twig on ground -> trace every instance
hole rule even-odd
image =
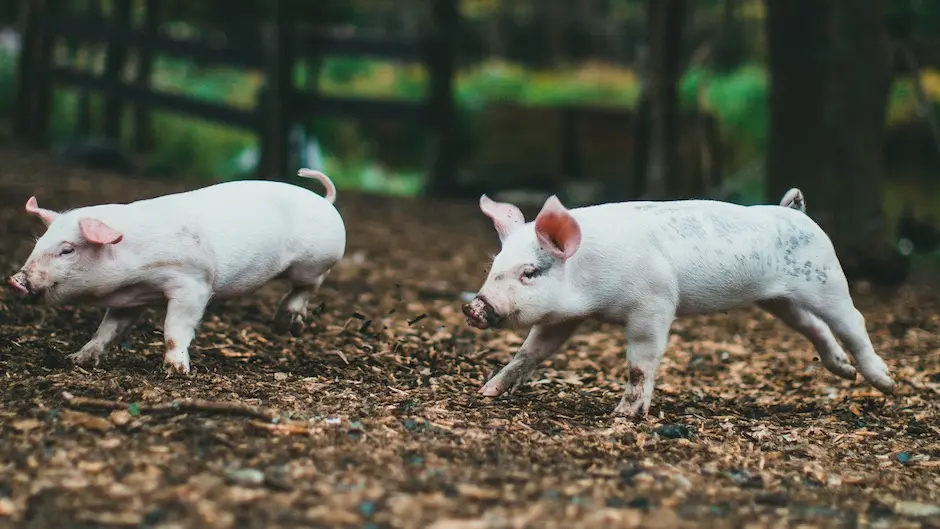
[[[301,424],[293,424],[289,423],[273,424],[253,420],[248,423],[253,427],[273,433],[293,435],[310,435],[318,431]]]
[[[217,402],[194,399],[178,399],[164,403],[150,404],[131,403],[101,399],[75,396],[68,392],[63,392],[62,397],[70,407],[112,410],[129,410],[136,407],[136,413],[143,414],[167,414],[193,412],[251,417],[269,422],[277,420],[278,416],[276,412],[255,406],[232,402]]]

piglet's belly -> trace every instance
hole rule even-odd
[[[722,251],[703,251],[694,259],[677,259],[673,269],[674,279],[678,287],[677,314],[682,316],[726,311],[748,307],[756,301],[767,298],[768,293],[776,290],[779,278],[775,268],[775,261],[772,255],[744,248],[744,249],[726,249]]]
[[[680,286],[677,308],[677,316],[687,316],[734,310],[749,307],[756,301],[766,298],[771,281],[764,278],[748,278],[716,277],[709,280]]]
[[[111,308],[126,308],[156,306],[166,304],[167,298],[162,290],[149,285],[140,284],[123,287],[108,294],[93,298],[87,301],[95,305]]]
[[[287,266],[282,260],[278,259],[270,260],[257,260],[250,266],[229,267],[219,270],[213,289],[213,297],[223,299],[235,297],[251,293],[273,280],[282,276]]]
[[[213,298],[218,299],[228,299],[237,297],[252,293],[277,277],[268,275],[262,276],[255,275],[239,277],[233,281],[217,287],[213,293]]]
[[[728,296],[724,297],[702,296],[688,296],[680,301],[675,314],[680,317],[687,316],[704,315],[719,312],[724,312],[746,308],[752,306],[754,302],[759,300],[760,296]]]

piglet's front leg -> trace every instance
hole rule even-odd
[[[539,325],[533,326],[520,349],[511,361],[495,376],[491,379],[479,390],[480,394],[490,397],[496,397],[507,391],[513,391],[527,381],[537,366],[557,351],[574,332],[583,320],[578,319],[552,325]]]
[[[207,286],[196,284],[188,287],[177,289],[169,298],[164,328],[164,333],[166,344],[166,351],[164,363],[168,375],[175,373],[189,374],[190,370],[190,358],[188,349],[195,335],[195,331],[203,316],[211,294]]]
[[[108,308],[94,336],[77,352],[67,356],[68,360],[78,365],[97,365],[101,359],[112,345],[126,334],[143,312],[143,308],[133,307],[129,308]]]
[[[613,414],[631,417],[641,417],[647,414],[651,405],[656,373],[659,367],[667,345],[670,327],[674,317],[674,310],[663,303],[663,307],[649,307],[644,310],[639,310],[629,317],[626,332],[627,347],[626,352],[629,379],[621,401],[615,409]]]

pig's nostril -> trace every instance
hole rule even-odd
[[[501,322],[503,318],[498,314],[496,312],[491,305],[485,303],[484,308],[484,316],[488,324],[495,325]]]
[[[482,296],[478,296],[468,303],[462,305],[462,310],[467,319],[468,324],[475,327],[483,329],[490,327],[494,321],[498,321],[499,319],[490,305]]]
[[[7,281],[8,285],[18,292],[22,296],[27,296],[30,292],[28,282],[24,277],[16,275],[8,278]]]

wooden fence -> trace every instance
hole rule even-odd
[[[158,33],[160,0],[146,0],[143,27],[133,28],[131,0],[114,0],[110,16],[102,16],[99,10],[79,16],[66,14],[62,0],[27,0],[22,52],[19,67],[16,133],[36,147],[45,147],[49,140],[53,87],[62,85],[104,93],[104,134],[110,138],[119,138],[123,111],[130,104],[134,109],[134,140],[140,150],[148,149],[153,135],[149,117],[152,108],[182,113],[255,131],[261,142],[260,178],[285,178],[289,174],[288,132],[292,116],[330,116],[369,119],[409,120],[424,124],[430,132],[433,151],[429,182],[430,192],[445,192],[456,169],[456,110],[453,95],[453,79],[456,67],[455,48],[458,19],[457,0],[431,0],[432,16],[431,33],[416,41],[372,40],[359,37],[343,38],[320,34],[303,34],[297,30],[297,2],[288,0],[266,0],[261,43],[236,42],[217,47],[206,40],[177,40]],[[424,64],[429,74],[430,87],[426,98],[421,101],[344,98],[318,94],[316,88],[301,92],[293,84],[293,68],[296,61],[330,54],[373,57]],[[259,69],[265,72],[265,94],[254,109],[243,109],[152,89],[150,82],[155,53],[250,69]],[[103,44],[108,47],[102,76],[53,63],[53,48],[57,39],[84,43]],[[138,60],[135,78],[128,83],[122,79],[130,50],[137,50]]]

